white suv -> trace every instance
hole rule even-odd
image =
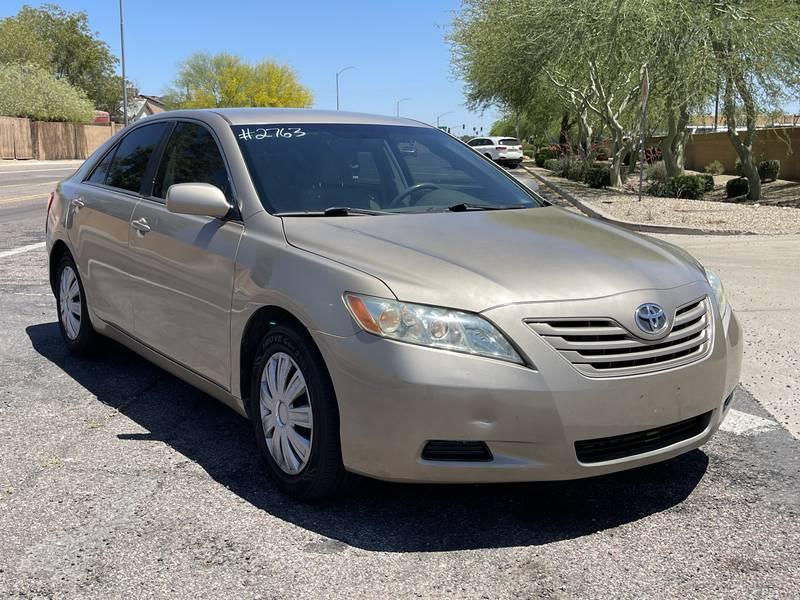
[[[498,136],[491,136],[489,137],[478,137],[471,140],[468,143],[473,149],[500,164],[506,165],[512,168],[516,168],[523,160],[522,144],[515,138]]]

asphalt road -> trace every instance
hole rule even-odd
[[[0,583],[0,597],[212,597],[273,598],[299,597],[640,598],[771,598],[796,597],[800,539],[800,444],[764,407],[769,400],[740,387],[724,429],[706,446],[670,461],[626,473],[577,482],[497,486],[402,486],[354,478],[348,493],[336,502],[313,506],[298,504],[280,495],[260,468],[249,424],[224,406],[111,342],[95,360],[78,360],[67,354],[59,336],[54,302],[47,284],[44,250],[0,256]],[[711,267],[756,270],[776,239],[757,238],[735,265],[729,249],[741,245],[734,239],[680,238],[679,242],[711,259]],[[0,248],[16,248],[41,240],[42,212],[16,219],[16,234],[0,203]],[[732,302],[754,309],[765,300],[743,274],[728,281]],[[778,290],[786,278],[777,275],[768,279]]]

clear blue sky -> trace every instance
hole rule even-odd
[[[401,114],[434,124],[437,114],[454,111],[440,120],[459,134],[464,123],[468,131],[483,126],[486,134],[497,113],[489,110],[482,116],[465,110],[462,83],[452,77],[449,47],[444,38],[453,13],[460,5],[459,0],[287,0],[278,2],[266,0],[159,0],[124,0],[127,76],[146,94],[161,94],[173,78],[179,62],[193,51],[231,52],[253,61],[267,57],[293,66],[301,82],[313,91],[315,108],[335,108],[335,71],[349,65],[357,67],[340,75],[341,109],[382,114],[394,114],[396,99],[410,97],[401,104]],[[117,0],[52,0],[68,11],[83,10],[88,13],[91,26],[118,56],[119,50],[119,23]],[[1,0],[0,17],[15,14],[23,4],[38,5],[38,1]]]

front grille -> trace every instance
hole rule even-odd
[[[528,320],[528,325],[583,374],[592,377],[603,377],[636,374],[661,370],[699,360],[710,351],[712,335],[711,314],[707,298],[702,298],[682,306],[676,310],[671,331],[662,339],[655,341],[644,340],[630,333],[616,321],[609,318]]]
[[[707,413],[669,425],[638,432],[597,439],[576,441],[574,445],[578,460],[582,463],[595,463],[618,459],[660,449],[691,438],[703,432],[708,427],[712,412]]]
[[[422,452],[422,459],[436,461],[492,461],[492,455],[487,445],[481,441],[462,441],[432,440],[427,442]]]

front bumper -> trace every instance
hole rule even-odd
[[[664,460],[701,446],[714,434],[728,410],[724,403],[738,382],[742,356],[741,329],[731,308],[722,317],[714,307],[714,341],[710,353],[696,363],[644,375],[594,379],[584,376],[524,324],[523,319],[530,314],[530,306],[516,305],[485,312],[535,365],[536,369],[499,361],[396,342],[362,333],[347,338],[313,333],[330,372],[339,403],[343,460],[348,470],[380,479],[413,482],[499,482],[576,479],[618,471]],[[577,458],[574,442],[646,431],[711,412],[707,426],[697,435],[658,449],[613,460],[583,464]],[[494,458],[486,462],[459,462],[422,460],[422,450],[428,440],[485,441]]]

